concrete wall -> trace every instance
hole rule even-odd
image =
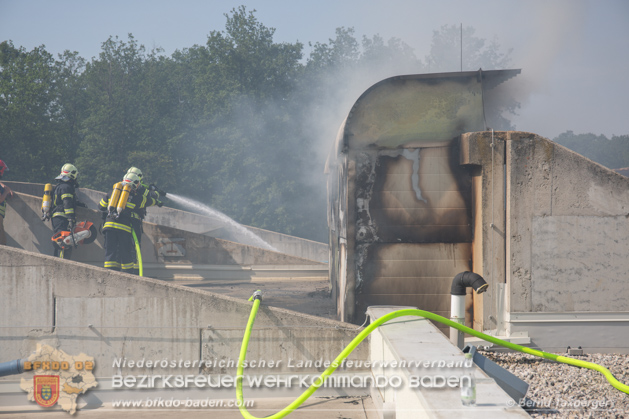
[[[476,191],[482,214],[475,219],[480,220],[480,237],[475,237],[474,250],[482,253],[482,262],[474,264],[474,269],[490,282],[488,293],[482,297],[484,329],[492,329],[503,320],[506,332],[527,329],[506,321],[522,314],[538,314],[537,321],[541,321],[541,315],[561,313],[588,313],[600,317],[598,313],[627,312],[626,302],[629,298],[629,289],[626,285],[629,262],[626,256],[629,249],[626,238],[629,234],[629,179],[543,137],[526,132],[497,132],[493,134],[493,149],[491,131],[462,135],[462,164],[480,167],[481,186]],[[628,316],[613,321],[622,322],[625,331],[629,329]],[[502,304],[508,319],[501,319],[497,308]],[[594,327],[598,321],[591,317],[587,321]],[[499,292],[503,283],[505,292],[501,297]],[[553,317],[553,323],[562,323],[558,318]],[[609,321],[611,316],[603,316],[602,320]]]
[[[505,225],[505,167],[504,162],[505,142],[500,140],[497,134],[492,136],[490,131],[487,135],[477,135],[465,134],[461,135],[460,163],[467,168],[473,176],[472,193],[474,229],[473,250],[473,271],[484,277],[489,284],[487,291],[479,296],[474,296],[474,326],[477,330],[498,329],[500,334],[504,332],[504,317],[499,307],[499,302],[504,301],[503,289],[506,280],[505,267],[506,230]]]
[[[508,271],[512,278],[509,308],[512,312],[569,311],[625,311],[629,290],[626,285],[629,262],[626,257],[627,245],[625,238],[629,236],[629,225],[626,221],[629,211],[629,179],[544,138],[531,134],[522,133],[512,136],[508,143],[507,166],[508,210],[510,246]],[[548,283],[554,283],[554,293],[549,293]],[[586,287],[586,283],[597,285]]]
[[[161,360],[237,359],[244,330],[250,311],[251,303],[202,291],[126,274],[0,245],[0,352],[4,360],[28,357],[39,343],[46,343],[72,354],[84,353],[95,358],[97,376],[110,377],[117,372],[112,360],[119,357],[137,361],[142,359]],[[255,324],[247,359],[285,360],[282,366],[255,371],[279,373],[296,370],[287,368],[286,360],[333,360],[357,333],[353,325],[265,306],[264,299]],[[350,359],[368,359],[368,347],[363,345],[351,354]],[[210,368],[204,373],[235,374],[235,368]],[[134,375],[148,373],[144,368],[121,372]],[[185,372],[178,373],[195,374],[199,372],[189,369]],[[159,373],[175,373],[161,369]]]
[[[223,221],[215,217],[206,216],[166,207],[149,207],[147,213],[146,221],[152,223],[234,242],[264,248],[255,237],[256,235],[278,252],[317,262],[327,262],[328,256],[328,248],[327,244],[312,241],[296,237],[248,226],[242,226],[242,229],[235,230],[231,228]],[[5,182],[15,191],[41,198],[44,184],[39,184],[19,182]],[[77,194],[80,200],[84,202],[92,209],[97,209],[99,201],[104,197],[105,193],[84,188],[80,188]]]
[[[174,270],[165,270],[165,266],[178,265],[216,265],[225,266],[288,265],[314,266],[323,269],[325,265],[306,259],[278,252],[211,237],[206,235],[145,222],[142,238],[142,253],[144,265],[151,269],[151,276],[164,279],[173,278]],[[50,239],[52,235],[51,222],[41,222],[41,197],[16,192],[8,202],[5,224],[8,245],[30,251],[51,255],[53,247]],[[104,258],[104,239],[100,233],[96,241],[88,245],[82,245],[73,250],[72,259],[97,266],[102,266]],[[98,227],[102,224],[99,211],[83,208],[77,208],[77,219],[91,221]]]

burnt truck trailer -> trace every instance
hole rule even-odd
[[[459,272],[473,270],[474,204],[472,197],[472,168],[460,165],[459,140],[462,133],[487,130],[486,105],[490,91],[503,82],[519,74],[520,70],[478,71],[469,72],[407,75],[388,78],[374,85],[362,94],[353,106],[341,127],[326,165],[328,177],[328,214],[330,249],[329,265],[333,296],[337,302],[337,314],[341,320],[362,323],[368,305],[414,306],[449,318],[451,279]],[[468,299],[469,314],[466,318],[469,326],[473,323],[472,295]]]

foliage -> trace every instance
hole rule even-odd
[[[0,65],[2,70],[0,74],[0,135],[3,139],[2,152],[10,167],[14,166],[24,179],[42,178],[47,173],[56,171],[64,164],[59,162],[67,155],[68,147],[63,141],[63,132],[67,127],[60,107],[58,87],[61,83],[59,70],[50,54],[43,47],[37,47],[28,52],[21,48],[15,48],[12,43],[4,41],[0,45]],[[23,165],[11,164],[12,162],[29,163]]]
[[[602,165],[612,169],[617,169],[629,167],[629,135],[614,136],[610,139],[603,135],[597,136],[591,133],[583,134],[576,134],[572,131],[567,131],[557,136],[553,141],[566,147]]]

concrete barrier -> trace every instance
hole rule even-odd
[[[223,221],[215,217],[205,216],[164,206],[160,208],[156,207],[148,207],[146,221],[154,224],[161,225],[225,240],[252,246],[256,246],[257,241],[252,241],[250,236],[231,228]],[[248,226],[241,226],[248,231],[252,232],[274,248],[279,252],[320,263],[328,261],[328,243],[321,243],[297,237]],[[5,182],[13,191],[41,198],[43,194],[44,184],[17,182]],[[90,209],[97,209],[100,200],[105,196],[104,192],[83,188],[79,188],[77,195],[81,201],[86,203]]]
[[[26,358],[35,350],[38,343],[44,343],[72,354],[84,353],[95,358],[97,376],[110,377],[115,374],[146,374],[157,373],[155,368],[126,368],[115,360],[226,360],[234,363],[204,369],[179,367],[159,369],[159,373],[181,373],[234,374],[241,341],[251,306],[248,302],[203,291],[121,273],[6,246],[0,246],[0,352],[4,360]],[[323,370],[313,366],[295,369],[297,361],[333,360],[357,333],[357,326],[262,305],[260,309],[249,349],[248,360],[284,361],[278,365],[255,369],[256,373],[287,373]],[[362,344],[350,357],[357,360],[368,358],[368,347]]]
[[[477,330],[493,330],[497,336],[530,338],[530,344],[551,352],[564,352],[568,346],[581,347],[587,352],[626,353],[629,347],[629,313],[626,306],[629,290],[625,285],[629,262],[625,256],[629,250],[626,238],[629,233],[629,179],[566,148],[536,134],[524,132],[483,132],[462,134],[461,139],[461,163],[474,172],[472,189],[476,205],[474,225],[473,270],[484,277],[489,284],[488,292],[474,296],[474,325]]]
[[[404,316],[386,323],[371,333],[370,344],[370,361],[373,375],[382,377],[391,384],[400,376],[402,384],[397,389],[393,386],[371,387],[371,395],[375,405],[380,409],[382,418],[398,419],[433,418],[528,418],[529,416],[495,381],[474,364],[469,365],[465,364],[464,354],[455,346],[429,321],[420,317]],[[476,381],[476,406],[462,406],[459,381],[473,373]],[[394,310],[413,307],[373,306],[368,308],[368,314],[372,322]]]
[[[172,279],[183,272],[189,276],[191,265],[207,265],[215,267],[215,272],[224,272],[236,268],[240,269],[254,266],[297,266],[313,268],[322,271],[327,271],[327,265],[307,259],[248,245],[238,243],[180,229],[143,222],[142,251],[143,263],[148,267],[146,275],[162,279]],[[52,255],[53,247],[51,240],[52,230],[50,221],[41,222],[41,198],[16,191],[8,202],[5,226],[7,245],[38,253]],[[104,259],[104,238],[100,233],[95,242],[88,245],[79,245],[72,253],[71,259],[96,266],[102,266]],[[77,220],[84,220],[92,222],[97,226],[102,225],[99,211],[86,208],[77,208]],[[246,274],[242,278],[250,278],[251,273],[242,271]],[[195,273],[201,278],[207,278],[196,270]]]

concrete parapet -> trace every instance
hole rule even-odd
[[[627,340],[607,339],[605,345],[595,339],[593,333],[579,333],[567,340],[567,333],[550,333],[551,325],[561,331],[578,325],[587,331],[609,325],[611,317],[616,327],[626,323],[629,291],[625,284],[629,266],[627,237],[629,233],[629,179],[566,148],[536,134],[524,132],[484,132],[462,134],[460,163],[468,167],[474,175],[475,224],[473,268],[490,283],[487,293],[475,299],[475,326],[481,330],[494,329],[499,336],[528,332],[532,342],[546,350],[565,348],[569,345],[582,347],[587,351],[626,351]],[[620,321],[615,314],[623,314]]]
[[[37,343],[45,343],[73,354],[81,352],[95,358],[98,376],[109,377],[115,374],[169,373],[196,374],[202,372],[200,368],[169,367],[158,371],[154,368],[126,368],[115,360],[167,360],[172,361],[233,360],[232,364],[208,372],[227,374],[234,373],[242,337],[251,306],[245,301],[154,280],[126,274],[0,245],[0,349],[4,359],[25,358],[35,351]],[[357,333],[356,326],[263,305],[259,312],[247,359],[283,360],[283,365],[256,369],[259,373],[270,372],[274,373],[293,372],[287,361],[332,360]],[[368,359],[368,349],[365,344],[353,352],[352,359]],[[315,367],[306,370],[317,371]]]
[[[328,258],[328,245],[297,237],[248,226],[243,226],[243,231],[235,231],[220,219],[188,212],[167,207],[152,207],[147,210],[146,222],[204,235],[242,244],[259,247],[256,241],[252,241],[246,231],[252,232],[271,246],[278,252],[320,263],[326,263]],[[17,192],[41,198],[43,194],[44,184],[17,182],[4,182]],[[77,195],[81,201],[86,203],[90,209],[97,209],[99,201],[105,196],[104,192],[84,188],[80,188]]]
[[[381,388],[371,387],[372,399],[381,412],[381,418],[399,419],[434,418],[526,418],[530,417],[517,403],[477,366],[465,364],[464,354],[455,346],[429,321],[420,317],[403,316],[384,324],[371,333],[370,346],[370,358],[373,376],[385,376],[390,384],[396,377],[401,377],[403,384],[396,388],[389,386]],[[473,373],[476,380],[476,406],[462,406],[459,381]],[[373,306],[368,309],[371,322],[395,310],[413,307]]]
[[[283,253],[221,239],[193,232],[155,224],[148,222],[143,222],[142,251],[143,262],[151,267],[151,276],[164,279],[172,279],[173,272],[163,268],[167,265],[179,265],[184,269],[193,265],[220,265],[237,267],[257,265],[279,265],[283,266],[294,265],[312,267],[316,266],[320,269],[328,269],[325,264]],[[40,253],[51,255],[53,248],[51,240],[52,233],[51,222],[41,222],[41,197],[16,192],[8,202],[5,226],[9,246]],[[80,245],[74,250],[71,259],[96,266],[102,266],[104,258],[104,238],[100,233],[95,242],[88,245]],[[77,220],[93,222],[97,227],[102,224],[99,211],[86,208],[77,208]]]

